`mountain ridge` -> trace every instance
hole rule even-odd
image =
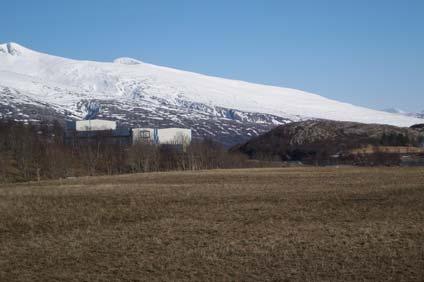
[[[408,126],[424,121],[419,119],[386,113],[328,99],[319,95],[294,89],[259,84],[204,75],[146,63],[133,58],[121,57],[112,62],[83,61],[64,58],[31,50],[16,43],[0,44],[0,98],[0,116],[23,120],[33,120],[43,118],[43,112],[48,112],[47,116],[52,117],[79,119],[86,117],[86,103],[98,103],[100,117],[118,120],[129,125],[150,126],[177,126],[193,128],[195,136],[220,139],[229,144],[237,141],[231,139],[244,140],[268,130],[277,125],[289,122],[315,118],[389,124]]]
[[[390,109],[385,109],[382,111],[386,112],[401,115],[410,117],[414,117],[424,119],[424,111],[418,112],[409,112],[396,108],[388,108]]]

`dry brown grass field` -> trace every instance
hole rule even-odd
[[[0,186],[0,281],[167,281],[171,280],[224,281],[362,281],[367,280],[390,281],[424,281],[424,168],[274,168],[270,169],[221,170],[212,171],[152,173],[106,177],[93,177]]]

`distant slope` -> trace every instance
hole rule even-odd
[[[119,120],[134,126],[173,126],[193,128],[195,136],[213,138],[228,144],[239,142],[264,132],[277,125],[289,122],[316,118],[409,126],[424,121],[416,118],[382,112],[328,99],[321,96],[293,89],[263,85],[208,76],[149,64],[130,58],[120,58],[111,63],[72,60],[40,53],[26,48],[15,43],[0,44],[0,117],[10,117],[21,120],[25,120],[60,117],[81,118],[91,115],[92,104],[98,105],[98,117]]]
[[[420,132],[424,133],[424,123],[422,124],[416,124],[412,126],[411,125],[411,129],[413,129]]]
[[[296,122],[280,126],[239,146],[234,147],[233,150],[242,152],[255,159],[270,159],[281,160],[300,159],[306,155],[314,155],[322,154],[329,155],[338,154],[356,148],[372,145],[399,146],[418,145],[424,138],[419,131],[409,128],[404,128],[387,125],[370,124],[366,124],[325,120],[308,120],[310,121]]]
[[[388,108],[390,109],[385,109],[382,111],[389,113],[401,115],[411,117],[419,118],[423,119],[424,117],[424,111],[420,112],[422,113],[414,112],[409,112],[405,111],[395,108]]]

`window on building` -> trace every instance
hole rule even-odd
[[[140,131],[140,137],[144,139],[150,139],[150,131],[144,130],[145,131]]]

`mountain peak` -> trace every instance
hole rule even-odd
[[[0,53],[3,53],[8,54],[14,56],[22,55],[24,53],[30,51],[30,50],[14,42],[7,42],[9,43],[0,44]]]
[[[134,65],[141,64],[142,62],[136,59],[131,58],[127,57],[120,57],[122,58],[118,58],[113,61],[114,63],[119,64],[130,65]]]

